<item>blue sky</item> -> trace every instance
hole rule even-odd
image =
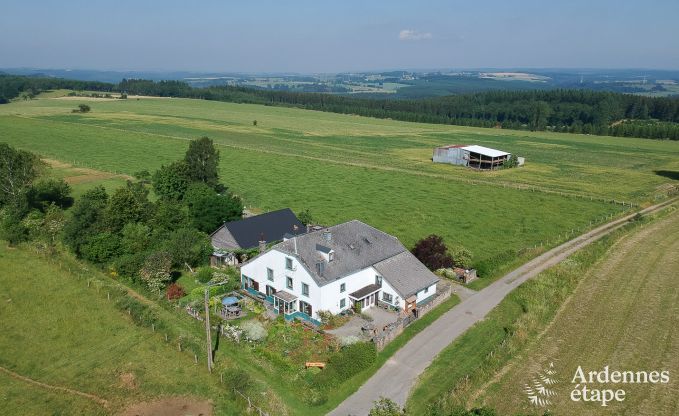
[[[642,68],[679,69],[679,0],[615,1],[604,0],[430,1],[296,1],[292,0],[231,2],[227,1],[57,1],[3,0],[0,6],[0,67],[23,67],[129,70],[169,70],[271,72],[329,72],[396,69],[507,67],[566,68]]]

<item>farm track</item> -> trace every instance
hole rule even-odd
[[[608,223],[550,250],[504,276],[484,289],[466,299],[431,324],[400,349],[369,379],[353,394],[328,414],[332,416],[358,415],[368,415],[373,402],[383,396],[391,399],[401,406],[405,405],[406,401],[420,374],[424,372],[438,354],[476,323],[480,321],[517,287],[546,269],[559,263],[575,252],[633,221],[637,213],[634,213]],[[644,216],[663,209],[679,200],[674,198],[639,211]]]
[[[109,406],[109,402],[101,397],[88,393],[61,386],[52,385],[35,380],[21,375],[10,370],[0,366],[0,371],[6,374],[15,379],[50,390],[59,391],[80,396],[94,401],[106,408]]]
[[[593,195],[553,190],[548,188],[516,182],[490,181],[485,180],[461,178],[452,176],[392,166],[327,158],[277,150],[265,149],[255,146],[254,147],[225,143],[216,140],[214,145],[230,148],[288,157],[299,158],[340,165],[402,173],[416,176],[433,178],[472,185],[483,185],[501,188],[508,188],[530,192],[535,192],[566,197],[624,205],[624,202]],[[190,141],[194,138],[157,133],[153,133],[89,123],[85,124],[61,120],[53,120],[16,114],[11,116],[34,121],[47,122],[80,126],[88,126],[108,130],[152,136],[184,141]],[[630,207],[638,205],[627,202]]]

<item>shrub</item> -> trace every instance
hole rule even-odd
[[[261,341],[265,339],[268,335],[266,330],[262,324],[258,321],[254,320],[248,320],[250,321],[242,322],[241,326],[247,339],[253,341]]]
[[[90,111],[91,109],[89,105],[84,104],[80,104],[79,106],[78,104],[78,111],[82,113],[86,113]]]
[[[344,347],[338,352],[331,355],[323,372],[319,373],[316,378],[318,384],[327,388],[334,386],[352,377],[356,374],[364,370],[375,362],[376,356],[376,346],[371,342],[359,342]]]
[[[434,234],[432,234],[418,241],[412,249],[412,254],[420,261],[431,270],[435,270],[443,268],[449,268],[453,266],[453,257],[449,254],[442,237]]]
[[[470,269],[472,265],[472,260],[473,256],[471,252],[467,249],[463,247],[458,245],[451,249],[450,252],[453,258],[453,262],[454,266],[459,267],[465,269]]]
[[[245,394],[253,387],[253,381],[251,377],[247,372],[242,369],[238,368],[228,368],[224,374],[224,381],[231,389],[239,391],[240,393]]]
[[[166,295],[168,300],[175,300],[183,297],[185,294],[183,287],[176,283],[171,283],[168,287],[166,291]]]
[[[208,283],[213,277],[214,272],[213,271],[210,267],[202,267],[197,270],[196,275],[196,280],[197,280],[202,283]]]

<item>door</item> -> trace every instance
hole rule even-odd
[[[299,302],[300,312],[304,313],[310,317],[312,316],[312,307],[309,303],[302,301]]]

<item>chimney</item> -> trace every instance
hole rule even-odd
[[[311,232],[311,224],[307,224],[306,227],[306,232],[309,233]]]
[[[260,236],[259,244],[259,248],[260,254],[265,252],[266,250],[266,242],[264,238],[264,234],[262,233]]]
[[[325,241],[330,242],[331,242],[332,236],[332,234],[329,229],[326,229],[323,233],[323,237]]]

